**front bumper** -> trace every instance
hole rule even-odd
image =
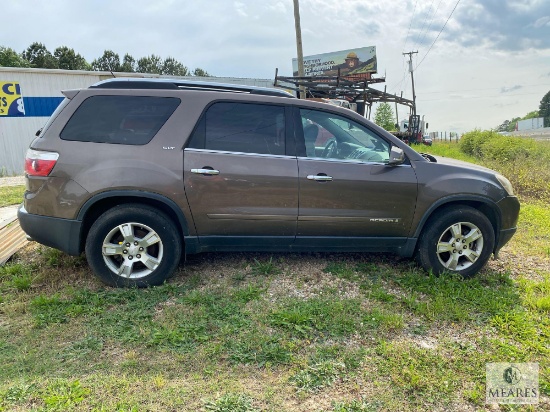
[[[80,237],[82,224],[81,221],[57,218],[33,214],[28,213],[22,204],[18,210],[18,217],[20,225],[24,232],[33,240],[44,245],[60,250],[70,255],[77,256],[82,252]]]

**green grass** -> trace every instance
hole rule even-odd
[[[539,362],[541,410],[550,409],[550,265],[550,219],[548,203],[526,197],[522,202],[519,231],[502,253],[516,258],[491,263],[476,277],[466,280],[452,276],[434,277],[420,270],[413,262],[389,255],[335,254],[274,255],[264,254],[207,254],[190,257],[172,280],[161,286],[144,290],[108,288],[94,279],[84,257],[75,258],[44,247],[22,250],[0,273],[0,411],[25,410],[52,411],[291,411],[340,412],[439,410],[484,410],[486,362]],[[458,147],[455,143],[445,148],[448,154]],[[438,142],[430,149],[443,150]]]
[[[12,205],[16,205],[22,203],[23,199],[23,195],[25,190],[25,186],[6,186],[4,187],[0,187],[0,207],[3,207]]]

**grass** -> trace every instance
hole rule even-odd
[[[21,185],[22,186],[10,186],[0,187],[0,207],[3,207],[12,205],[16,205],[22,203],[23,199],[23,195],[25,190],[25,186]]]
[[[336,254],[206,254],[189,257],[173,279],[159,287],[141,290],[108,288],[94,279],[83,257],[75,258],[45,247],[30,245],[0,270],[0,410],[79,411],[292,411],[341,412],[443,410],[490,410],[485,403],[485,364],[491,362],[539,362],[541,403],[534,409],[501,406],[501,410],[550,410],[550,272],[548,203],[527,198],[522,203],[519,232],[503,250],[504,260],[491,262],[476,278],[464,280],[453,276],[434,277],[420,270],[413,262],[386,255]]]

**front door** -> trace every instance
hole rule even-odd
[[[298,157],[300,192],[300,202],[296,245],[305,245],[313,241],[312,236],[322,237],[314,241],[335,245],[340,241],[349,246],[349,237],[359,242],[365,239],[367,245],[386,240],[391,242],[404,241],[410,229],[415,209],[417,190],[417,179],[413,168],[409,164],[387,166],[391,144],[364,126],[344,117],[323,111],[300,109],[300,115],[307,155]]]

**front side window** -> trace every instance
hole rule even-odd
[[[61,139],[75,141],[135,145],[143,145],[148,143],[160,129],[172,114],[180,103],[180,99],[176,98],[153,97],[147,96],[92,96],[83,102],[70,119],[60,134]]]
[[[285,155],[285,126],[284,107],[271,105],[229,102],[218,102],[209,107],[195,134],[200,137],[192,138],[190,147],[235,152],[280,155]]]
[[[330,159],[353,160],[367,162],[385,162],[389,161],[390,143],[365,127],[354,121],[335,114],[314,110],[300,109],[306,153],[307,158],[325,158]]]

